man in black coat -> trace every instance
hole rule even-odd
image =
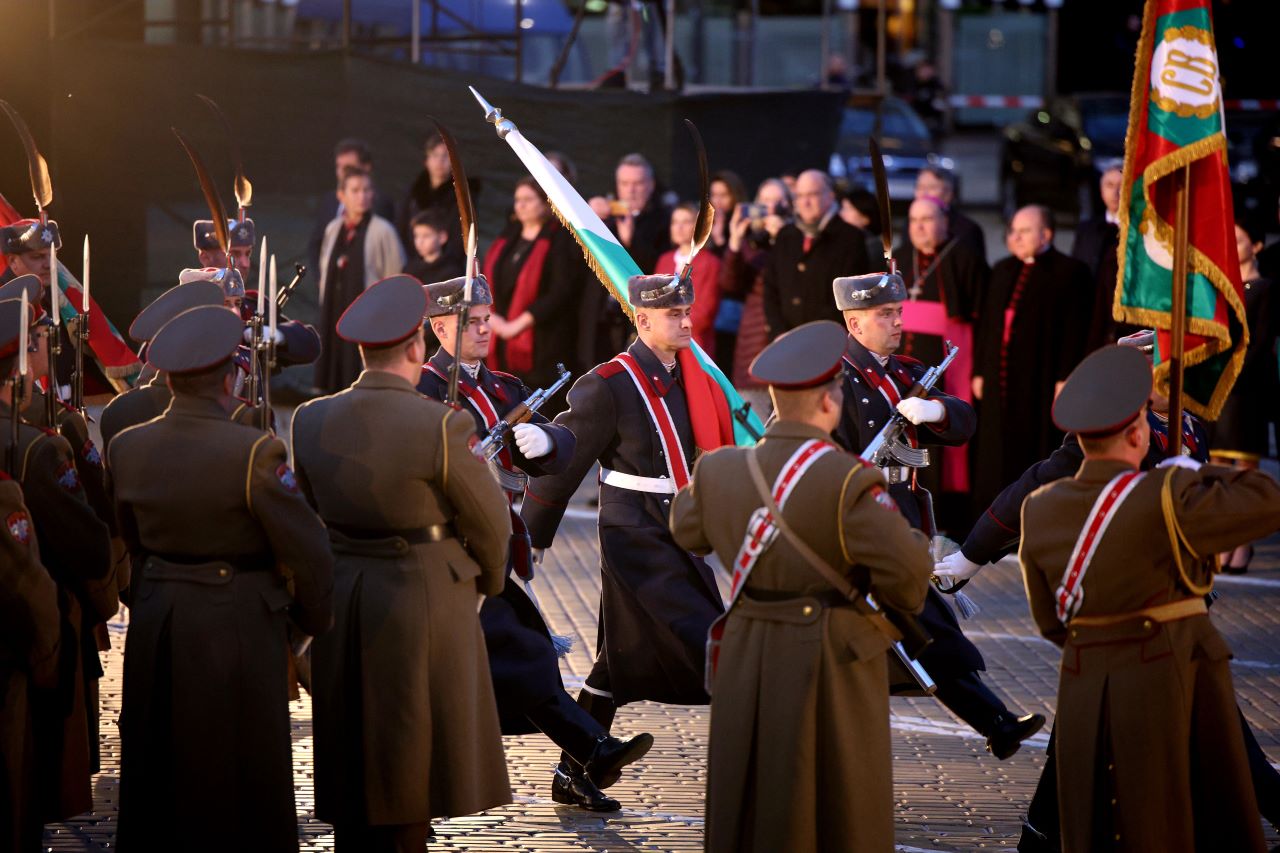
[[[975,221],[961,212],[955,204],[955,180],[952,172],[937,166],[925,166],[918,175],[915,190],[915,199],[931,199],[942,206],[947,218],[947,230],[951,237],[969,246],[985,264],[987,260],[985,238],[981,226]]]
[[[842,321],[830,300],[830,282],[837,277],[859,275],[870,270],[864,234],[860,229],[845,222],[838,214],[839,210],[829,177],[821,171],[807,170],[797,177],[793,198],[795,221],[780,230],[764,270],[763,302],[770,340],[804,323],[819,320]]]
[[[1105,169],[1101,175],[1099,187],[1104,210],[1102,215],[1083,219],[1077,226],[1071,256],[1087,265],[1095,283],[1096,290],[1086,347],[1086,354],[1113,341],[1117,336],[1117,325],[1112,316],[1112,310],[1118,270],[1117,250],[1119,241],[1119,227],[1118,210],[1122,181],[1122,166],[1118,163]]]
[[[666,275],[632,277],[628,295],[636,310],[638,340],[625,351],[581,377],[568,393],[569,409],[556,416],[555,424],[571,429],[577,440],[571,459],[560,473],[539,477],[530,485],[521,511],[535,549],[549,548],[572,495],[594,463],[600,462],[599,531],[602,585],[596,662],[577,701],[607,729],[618,707],[638,700],[706,705],[705,650],[709,626],[724,610],[710,566],[675,543],[668,525],[672,497],[688,480],[697,450],[710,450],[720,445],[700,427],[709,420],[719,425],[720,444],[729,426],[727,406],[704,407],[696,390],[707,381],[691,352],[693,284]],[[603,789],[613,780],[592,778]]]
[[[935,388],[927,397],[909,397],[910,390],[927,369],[915,359],[894,355],[901,341],[903,304],[908,296],[903,280],[896,274],[878,273],[834,279],[835,304],[842,311],[849,337],[844,361],[843,412],[835,434],[837,441],[851,453],[861,453],[897,411],[912,424],[905,435],[912,445],[959,446],[973,435],[977,419],[970,405]],[[1002,761],[1016,752],[1023,740],[1038,731],[1046,719],[1040,715],[1015,716],[981,681],[977,673],[986,667],[980,652],[963,634],[953,612],[932,585],[918,620],[934,640],[918,657],[937,685],[937,698],[949,709],[987,739],[988,750]],[[929,493],[919,486],[912,469],[893,465],[882,468],[894,501],[911,525],[931,536],[935,533]]]
[[[499,595],[486,598],[480,614],[503,734],[516,735],[542,731],[570,757],[554,773],[553,800],[595,811],[617,811],[621,804],[601,792],[593,780],[617,774],[621,767],[642,757],[652,743],[652,736],[643,733],[625,742],[610,736],[603,727],[567,695],[561,679],[556,645],[537,606],[512,575],[513,571],[527,586],[534,576],[528,534],[519,515],[512,511],[513,532],[504,587]],[[513,375],[487,369],[483,360],[490,350],[491,291],[483,275],[474,279],[468,326],[462,333],[459,400],[475,419],[478,435],[483,436],[532,394],[522,381]],[[522,494],[528,477],[558,474],[572,461],[575,445],[574,432],[535,413],[529,422],[515,425],[511,442],[494,460],[501,470],[500,483],[512,499]],[[428,285],[428,317],[441,346],[424,366],[418,389],[426,396],[446,402],[457,339],[457,313],[465,281],[463,277]]]
[[[1085,354],[1085,343],[1094,301],[1094,285],[1086,265],[1053,249],[1053,215],[1040,205],[1020,208],[1010,224],[1010,246],[1014,254],[994,265],[987,290],[979,301],[973,391],[979,403],[979,427],[976,438],[974,497],[976,506],[986,506],[1004,485],[1016,479],[1029,465],[1045,457],[1061,442],[1062,434],[1052,423],[1050,409],[1058,388]]]

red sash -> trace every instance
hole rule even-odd
[[[1078,611],[1084,600],[1083,580],[1100,541],[1118,509],[1145,474],[1137,471],[1129,471],[1117,476],[1109,482],[1095,502],[1076,542],[1064,576],[1056,594],[1056,612],[1058,618],[1065,626]]]
[[[517,274],[513,295],[507,309],[506,319],[513,320],[521,315],[538,297],[544,265],[551,246],[550,236],[560,224],[553,220],[536,238],[527,258]],[[499,340],[499,345],[489,359],[491,368],[497,367],[519,374],[526,374],[533,369],[534,330],[532,326],[515,337],[505,341]],[[496,269],[503,250],[509,241],[506,237],[499,237],[490,248],[485,257],[483,268],[484,275],[491,285],[496,281]],[[495,365],[497,353],[500,348],[503,364]]]
[[[480,415],[487,431],[496,426],[500,418],[494,406],[482,389],[469,385],[460,379],[458,385],[459,391],[462,395]],[[504,447],[499,453],[497,458],[502,466],[508,470],[515,470],[509,447]],[[447,383],[449,377],[441,371],[431,362],[427,362],[423,367]]]
[[[897,406],[902,400],[901,394],[892,379],[887,375],[881,376],[875,369],[862,370],[846,355],[842,357],[846,363],[866,379],[873,387],[877,389],[889,404],[891,411],[891,415],[897,411]],[[915,426],[908,423],[903,434],[907,437],[910,447],[918,447],[917,431]]]
[[[705,685],[709,694],[718,663],[722,639],[729,614],[738,600],[746,581],[759,558],[770,546],[779,534],[768,509],[762,506],[756,509],[749,519],[743,541],[734,561],[729,601],[725,611],[710,626],[707,640]],[[804,442],[785,463],[774,482],[771,493],[780,511],[803,476],[820,457],[836,449],[832,443],[811,439]]]
[[[669,476],[675,484],[677,490],[685,487],[689,479],[689,473],[682,444],[664,399],[657,391],[630,353],[621,353],[612,360],[620,365],[636,386],[657,432],[666,462]],[[691,400],[689,407],[692,419],[693,406]]]

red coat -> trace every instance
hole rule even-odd
[[[721,265],[720,259],[708,251],[703,251],[694,259],[692,274],[695,300],[692,311],[693,336],[709,357],[714,358],[715,335],[714,324],[720,298],[718,283]],[[675,251],[669,251],[659,257],[653,274],[675,274]]]

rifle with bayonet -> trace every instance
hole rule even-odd
[[[902,435],[910,423],[900,412],[894,410],[890,418],[859,455],[863,460],[876,467],[895,465],[917,468],[926,467],[929,463],[928,450],[913,447],[902,441]],[[910,390],[904,395],[904,399],[914,397],[926,397],[933,389],[959,352],[958,348],[949,341],[945,343],[946,355],[941,363],[928,369]]]
[[[486,462],[490,462],[510,443],[515,426],[529,421],[536,412],[569,381],[571,374],[562,364],[557,364],[558,378],[550,387],[536,391],[506,414],[496,425],[489,430],[483,440],[475,448],[475,454]]]
[[[307,267],[299,262],[294,264],[295,273],[294,277],[286,287],[277,294],[276,302],[278,310],[283,311],[295,290],[307,273]]]

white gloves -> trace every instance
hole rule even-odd
[[[956,552],[935,563],[934,575],[944,578],[949,578],[957,582],[971,578],[979,572],[981,566],[967,559],[961,551]]]
[[[1157,464],[1156,468],[1164,468],[1173,466],[1186,468],[1192,470],[1198,470],[1202,463],[1188,456],[1179,456],[1164,459]]]
[[[253,340],[253,331],[251,327],[246,327],[243,334],[243,340],[247,343],[251,344]],[[277,328],[274,335],[274,343],[278,346],[284,345],[285,340],[281,331]],[[269,328],[263,327],[263,338],[266,339],[269,333]]]
[[[939,422],[944,420],[946,416],[945,406],[937,400],[923,398],[911,397],[898,402],[896,409],[914,425]]]
[[[534,424],[522,423],[512,427],[518,449],[526,459],[535,459],[547,455],[553,448],[552,440],[548,433]]]

